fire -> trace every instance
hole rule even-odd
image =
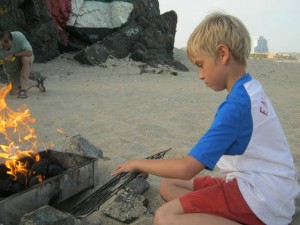
[[[61,129],[57,128],[56,131],[59,133],[66,135],[67,135],[69,134],[65,131]]]
[[[9,85],[0,89],[0,138],[1,142],[0,147],[0,159],[4,160],[4,164],[9,170],[7,173],[12,175],[16,180],[18,173],[24,174],[26,178],[28,176],[26,166],[27,168],[27,163],[19,160],[25,157],[29,157],[34,158],[38,143],[37,137],[35,133],[35,129],[30,126],[32,124],[36,122],[36,119],[31,117],[29,108],[25,105],[21,105],[15,112],[7,106],[5,99],[7,95],[11,89],[11,85]]]

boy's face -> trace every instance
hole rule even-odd
[[[209,87],[215,91],[221,91],[225,89],[226,88],[227,78],[227,74],[224,66],[221,62],[221,59],[212,57],[210,56],[201,55],[201,56],[196,57],[195,64],[199,69],[199,78],[204,81],[207,87]]]
[[[10,39],[8,38],[10,37],[3,37],[1,40],[1,47],[6,50],[9,50],[11,48],[12,44],[12,40]]]

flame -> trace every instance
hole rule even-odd
[[[31,117],[29,108],[24,104],[19,107],[15,112],[7,106],[5,99],[12,87],[11,84],[7,86],[0,89],[0,138],[1,142],[0,147],[0,158],[5,160],[4,164],[9,170],[7,173],[11,175],[16,179],[18,173],[23,173],[27,178],[28,174],[26,167],[27,167],[27,163],[19,160],[24,157],[29,157],[34,158],[38,143],[37,137],[35,133],[35,129],[30,126],[30,124],[36,123],[36,119]]]
[[[59,133],[66,135],[67,135],[69,134],[65,131],[61,129],[57,128],[56,131]]]

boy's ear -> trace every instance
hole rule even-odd
[[[218,57],[224,65],[225,64],[229,61],[230,54],[230,51],[228,47],[224,44],[219,44],[217,47],[218,55]]]

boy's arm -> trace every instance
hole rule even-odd
[[[202,163],[190,156],[185,156],[184,158],[162,159],[151,159],[131,160],[121,164],[113,171],[112,175],[116,175],[122,172],[133,172],[137,171],[145,173],[149,173],[157,176],[169,178],[180,179],[188,180],[192,178],[204,169],[206,167]]]
[[[33,54],[32,50],[21,50],[23,51],[11,52],[5,57],[9,59],[13,57],[28,56],[32,56]]]
[[[4,62],[7,63],[14,60],[16,58],[14,57],[28,56],[29,56],[29,57],[33,55],[32,51],[30,50],[22,50],[24,51],[12,52],[6,55],[5,59],[4,57]]]

